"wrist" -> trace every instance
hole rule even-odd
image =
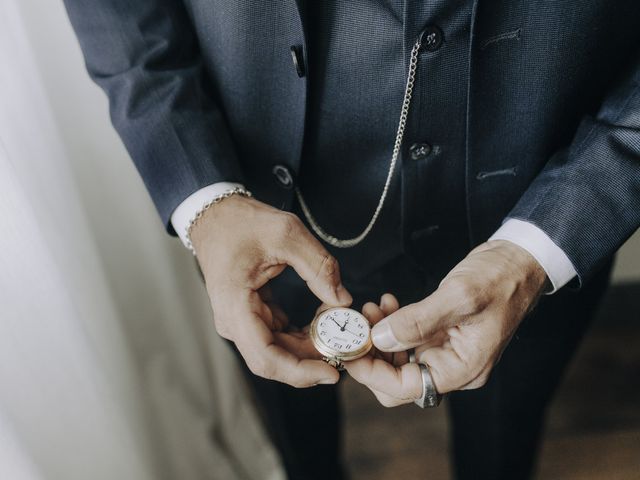
[[[545,270],[535,257],[522,247],[517,244],[507,240],[491,240],[486,243],[493,248],[497,248],[504,251],[508,256],[509,262],[513,267],[516,277],[521,279],[521,284],[536,295],[540,295],[550,287],[549,279]]]
[[[544,294],[552,294],[569,282],[577,273],[571,261],[563,249],[544,231],[534,224],[524,220],[513,218],[507,218],[489,240],[505,240],[513,243],[525,249],[535,258],[545,271],[547,275],[549,288],[545,290]]]
[[[251,193],[242,187],[237,187],[226,191],[216,196],[204,204],[201,209],[197,211],[190,221],[187,227],[186,241],[186,245],[195,256],[199,246],[204,244],[210,235],[210,224],[215,223],[218,230],[224,233],[225,227],[225,212],[229,209],[234,209],[234,205],[238,205],[238,202],[245,202],[250,201]]]
[[[189,249],[189,243],[187,237],[187,228],[193,218],[203,207],[208,202],[217,196],[237,187],[244,187],[242,184],[233,182],[221,181],[203,187],[197,190],[184,199],[174,210],[171,215],[171,223],[176,233],[185,247]]]

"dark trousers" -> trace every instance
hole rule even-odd
[[[507,348],[486,385],[480,389],[453,393],[448,396],[452,437],[451,447],[454,473],[458,479],[526,479],[532,476],[546,409],[567,365],[587,328],[607,286],[611,265],[609,264],[578,292],[566,288],[551,296],[543,297],[532,314],[525,319]],[[291,479],[298,480],[329,478],[338,480],[346,477],[343,465],[340,409],[338,402],[338,386],[322,386],[306,389],[297,389],[255,377],[247,371],[260,410]],[[396,294],[403,305],[419,300],[435,288],[432,280],[408,258],[401,257],[364,281],[350,282],[347,271],[343,273],[344,283],[354,296],[354,309],[368,301],[379,302],[380,296],[387,291]],[[309,323],[319,303],[292,271],[287,271],[272,284],[275,298],[288,314],[292,323],[302,325]],[[416,421],[422,412],[416,407]]]

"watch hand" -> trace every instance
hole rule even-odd
[[[364,337],[360,337],[360,335],[359,334],[347,329],[346,330],[346,331],[359,338],[362,338]]]
[[[329,318],[342,330],[340,331],[344,331],[343,327],[332,317]]]

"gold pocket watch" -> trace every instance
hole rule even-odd
[[[324,361],[341,370],[343,362],[351,361],[363,357],[372,349],[371,327],[367,319],[360,313],[350,308],[334,307],[318,313],[310,325],[310,334],[314,347],[322,354]]]

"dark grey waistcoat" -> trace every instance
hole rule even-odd
[[[379,224],[363,244],[337,253],[343,265],[356,275],[363,275],[402,252],[409,253],[437,278],[510,216],[539,225],[568,255],[583,280],[593,273],[640,224],[640,3],[636,0],[587,0],[579,2],[538,0],[335,1],[193,0],[65,0],[91,75],[108,93],[113,121],[138,168],[166,225],[174,208],[193,191],[217,181],[242,181],[262,200],[281,208],[296,209],[290,179],[298,182],[324,228],[339,237],[354,236],[367,224],[382,188],[393,141],[411,47],[425,28],[437,41],[420,53],[414,98],[394,190]]]

